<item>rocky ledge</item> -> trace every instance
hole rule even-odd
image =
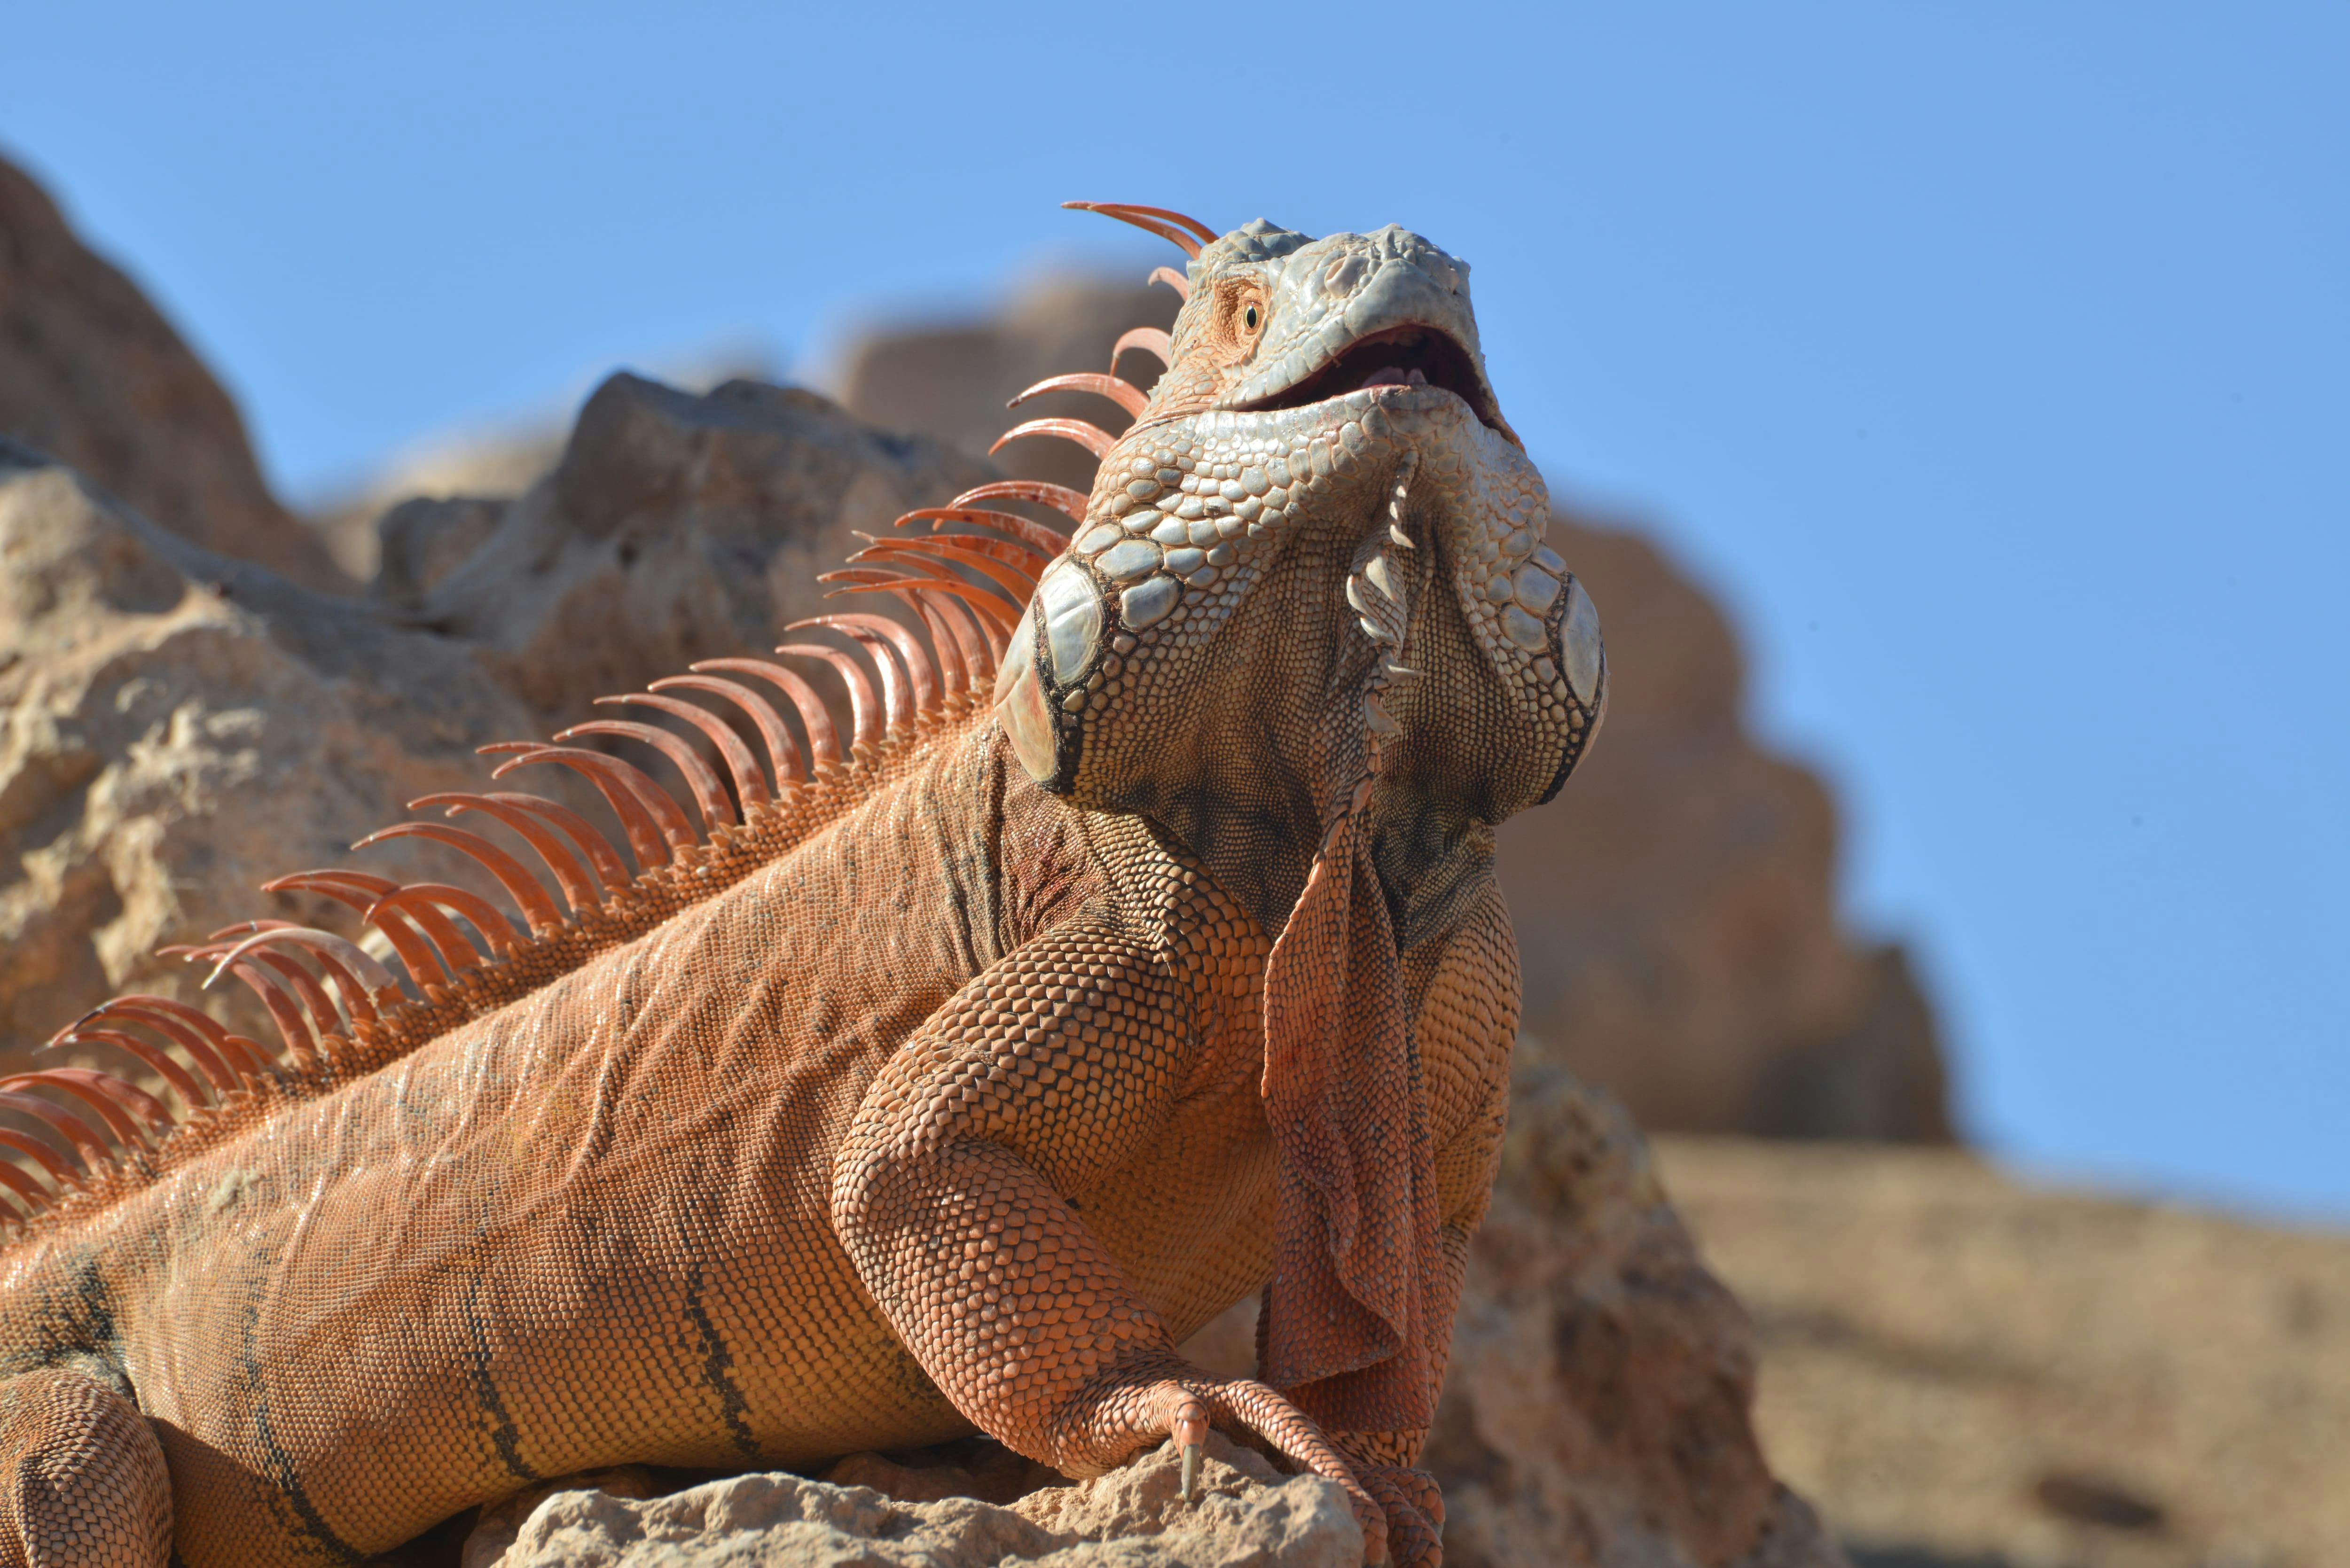
[[[1212,1434],[1197,1500],[1183,1501],[1173,1451],[1162,1448],[1108,1475],[1084,1483],[1024,1487],[951,1465],[908,1467],[874,1455],[851,1456],[816,1480],[783,1473],[748,1474],[661,1494],[660,1479],[638,1469],[602,1473],[530,1491],[484,1515],[463,1546],[463,1568],[956,1568],[1012,1563],[1062,1568],[1353,1568],[1362,1561],[1363,1539],[1339,1487],[1314,1476],[1281,1476],[1263,1456]],[[992,1502],[969,1491],[993,1491],[1005,1500]]]

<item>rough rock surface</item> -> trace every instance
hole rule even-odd
[[[1900,950],[1857,943],[1836,919],[1835,808],[1817,775],[1762,751],[1742,725],[1743,669],[1722,613],[1653,546],[1634,535],[1562,516],[1550,541],[1590,590],[1607,625],[1611,685],[1606,738],[1576,773],[1562,809],[1522,815],[1501,829],[1503,885],[1520,935],[1532,1050],[1617,1092],[1646,1127],[1789,1136],[1946,1141],[1952,1136],[1934,1018]],[[1007,415],[1003,400],[1048,374],[1104,369],[1107,347],[1128,327],[1171,321],[1172,292],[1056,278],[1018,296],[995,320],[943,323],[875,335],[849,350],[835,380],[850,412],[980,453],[1016,418],[1067,414],[1121,431],[1125,414],[1097,397],[1055,393]],[[1017,442],[1000,456],[1009,472],[1084,484],[1091,461],[1066,441]],[[1159,366],[1140,352],[1125,360],[1127,377],[1147,386]]]
[[[556,468],[490,520],[477,500],[393,511],[383,526],[384,576],[397,583],[412,623],[475,645],[506,686],[550,721],[572,722],[597,695],[636,688],[703,658],[770,648],[788,622],[830,609],[816,579],[859,546],[857,532],[885,534],[905,510],[943,502],[991,472],[927,439],[893,436],[860,424],[817,393],[734,380],[700,397],[624,373],[608,379],[587,401]],[[449,546],[451,530],[474,538],[470,550]],[[452,525],[450,508],[471,509]]]
[[[1658,1163],[1674,1200],[1757,1323],[1762,1369],[1756,1421],[1773,1465],[1834,1522],[1863,1568],[2332,1568],[2350,1544],[2350,1236],[2261,1226],[2169,1206],[2031,1189],[1957,1151],[1792,1146],[1742,1140],[1660,1139]]]
[[[0,1041],[29,1046],[104,996],[132,987],[190,996],[197,977],[152,950],[255,916],[337,919],[306,901],[256,893],[260,881],[302,866],[343,863],[360,832],[395,818],[406,800],[432,790],[469,786],[479,775],[471,747],[520,732],[529,718],[456,644],[384,625],[255,566],[201,551],[112,504],[71,470],[0,439]],[[391,845],[367,854],[390,875],[421,875],[426,864]]]
[[[359,487],[315,509],[307,521],[345,572],[380,596],[399,601],[425,585],[379,569],[390,564],[379,524],[392,509],[463,499],[497,510],[555,466],[564,448],[561,428],[517,428],[500,434],[474,435],[427,446],[395,459]]]
[[[51,200],[26,173],[0,159],[0,435],[11,436],[80,471],[161,525],[217,553],[266,564],[295,581],[317,588],[347,591],[353,586],[315,535],[270,495],[237,412],[223,388],[130,280],[78,240]]]
[[[781,1473],[745,1475],[656,1497],[638,1473],[596,1479],[602,1486],[543,1488],[486,1513],[463,1548],[463,1568],[729,1568],[754,1563],[783,1568],[975,1568],[1004,1563],[1034,1563],[1044,1568],[1357,1568],[1363,1540],[1339,1488],[1314,1477],[1281,1477],[1262,1456],[1212,1435],[1197,1501],[1181,1501],[1175,1456],[1165,1447],[1096,1480],[1033,1490],[1003,1506],[952,1493],[905,1497],[846,1480],[813,1480]],[[924,1494],[923,1473],[879,1461],[868,1471]]]

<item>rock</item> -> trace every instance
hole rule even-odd
[[[1743,729],[1741,656],[1723,614],[1652,545],[1631,534],[1561,516],[1550,541],[1590,589],[1606,622],[1612,686],[1606,732],[1555,807],[1520,815],[1501,828],[1503,883],[1516,921],[1524,971],[1529,1051],[1616,1091],[1645,1126],[1794,1136],[1945,1141],[1952,1136],[1933,1016],[1901,952],[1854,941],[1836,918],[1835,807],[1816,774],[1764,753]],[[1128,327],[1172,321],[1172,293],[1056,278],[1023,293],[994,320],[935,324],[874,335],[849,350],[837,381],[848,410],[880,425],[920,431],[976,454],[1019,418],[1067,414],[1122,431],[1124,413],[1100,399],[1059,393],[1007,414],[1003,400],[1051,373],[1105,369],[1109,346]],[[1005,449],[1008,472],[1088,486],[1093,460],[1067,442],[1038,440]],[[1147,388],[1159,370],[1147,355],[1128,355],[1125,373]]]
[[[1534,1068],[1513,1085],[1512,1124],[1492,1209],[1475,1243],[1445,1395],[1425,1462],[1447,1487],[1447,1561],[1456,1568],[1534,1563],[1687,1562],[1714,1568],[1790,1568],[1844,1561],[1808,1508],[1773,1479],[1750,1420],[1756,1380],[1752,1327],[1734,1298],[1709,1272],[1654,1176],[1644,1143],[1620,1104],[1556,1069]]]
[[[791,620],[841,608],[815,579],[860,546],[858,532],[885,534],[907,509],[942,503],[992,472],[925,439],[892,436],[860,424],[817,393],[734,380],[700,397],[624,373],[608,379],[586,403],[556,468],[496,516],[476,545],[453,566],[432,566],[411,615],[415,623],[479,647],[489,669],[548,722],[575,722],[597,695],[635,689],[702,658],[767,649]],[[410,514],[385,536],[471,526]]]
[[[1035,1491],[1005,1507],[956,1495],[908,1501],[860,1485],[839,1485],[784,1474],[752,1474],[647,1499],[639,1473],[582,1490],[543,1489],[486,1513],[463,1552],[464,1568],[710,1568],[755,1563],[783,1568],[962,1568],[1016,1562],[1070,1568],[1357,1568],[1363,1542],[1340,1488],[1315,1477],[1280,1477],[1260,1455],[1211,1434],[1198,1501],[1186,1504],[1178,1496],[1179,1470],[1171,1448],[1163,1448],[1096,1480]]]
[[[423,618],[428,596],[478,550],[500,527],[512,505],[509,498],[463,495],[431,497],[419,495],[399,502],[383,513],[373,527],[378,545],[376,574],[369,584],[369,597],[413,620]]]
[[[460,1547],[459,1568],[494,1568],[512,1550],[526,1524],[542,1505],[560,1497],[600,1496],[615,1500],[641,1501],[661,1497],[680,1489],[665,1484],[661,1473],[645,1465],[623,1465],[575,1474],[533,1487],[503,1501],[482,1508]]]
[[[0,160],[0,431],[74,467],[165,528],[216,553],[261,563],[313,589],[347,592],[354,586],[315,536],[269,494],[233,401],[156,309],[120,272],[84,246],[38,185],[22,171]]]
[[[1956,1141],[1949,1110],[1949,1086],[1936,1020],[1904,948],[1889,943],[1863,950],[1857,1015],[1850,1026],[1813,1044],[1794,1046],[1773,1056],[1763,1066],[1742,1118],[1749,1132],[1776,1137],[1942,1143]]]
[[[255,566],[209,554],[120,509],[68,468],[0,441],[0,1039],[29,1046],[106,996],[133,988],[192,997],[198,976],[152,950],[257,915],[317,920],[346,929],[338,906],[255,891],[258,883],[292,869],[351,862],[350,842],[421,793],[471,785],[482,774],[473,746],[525,732],[530,719],[458,645],[382,624]],[[450,857],[421,857],[393,844],[361,857],[388,875],[452,877]],[[245,1033],[276,1038],[256,1011],[241,1010]],[[214,996],[237,1010],[236,986]]]
[[[1652,1128],[1946,1142],[1952,1135],[1934,1020],[1899,951],[1856,944],[1837,920],[1835,806],[1818,776],[1762,751],[1742,727],[1743,668],[1723,614],[1644,539],[1561,517],[1550,541],[1590,590],[1607,626],[1611,700],[1602,736],[1554,806],[1520,815],[1499,829],[1501,877],[1520,943],[1531,1051],[1618,1094],[1642,1125]]]
[[[2350,1441],[2350,1235],[2255,1224],[2173,1206],[2033,1189],[1959,1151],[1784,1145],[1734,1139],[1662,1138],[1657,1148],[1661,1177],[1721,1278],[1750,1307],[1764,1370],[1754,1421],[1775,1468],[1830,1518],[1863,1567],[2058,1564],[2073,1568],[2307,1568],[2339,1562],[2350,1533],[2350,1491],[2340,1480]]]
[[[399,576],[388,554],[397,546],[380,536],[389,513],[406,503],[463,500],[495,508],[521,493],[552,468],[561,456],[564,432],[557,429],[524,429],[502,435],[478,435],[432,444],[396,459],[360,486],[314,509],[307,523],[347,573],[356,580],[380,587],[385,577]]]

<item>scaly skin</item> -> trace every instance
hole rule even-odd
[[[1207,1422],[1250,1433],[1349,1489],[1373,1559],[1434,1564],[1442,1505],[1417,1461],[1441,1375],[1466,1254],[1497,1160],[1519,997],[1514,946],[1491,869],[1492,822],[1554,792],[1596,728],[1605,678],[1588,602],[1537,549],[1547,500],[1484,388],[1461,265],[1400,231],[1312,242],[1253,224],[1195,261],[1169,375],[1104,463],[1085,523],[1014,631],[991,709],[968,702],[899,735],[864,797],[805,836],[721,845],[706,897],[681,873],[611,938],[499,965],[428,1039],[364,1072],[315,1075],[166,1147],[149,1179],[67,1208],[0,1257],[0,1562],[348,1563],[535,1480],[606,1464],[793,1465],[981,1430],[1073,1475],[1097,1473],[1170,1435],[1194,1444]],[[1437,374],[1274,409],[1347,344],[1415,324],[1459,346]],[[1176,1354],[1184,1334],[1265,1288],[1264,1383],[1213,1380]]]

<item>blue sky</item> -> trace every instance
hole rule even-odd
[[[1649,524],[1734,611],[1754,660],[1756,723],[1833,779],[1848,820],[1847,904],[1857,924],[1913,940],[1951,1028],[1968,1127],[1991,1148],[2037,1171],[2303,1216],[2350,1220],[2350,829],[2345,829],[2350,448],[2350,7],[2310,5],[1417,6],[771,6],[167,5],[10,5],[0,145],[48,182],[82,227],[156,296],[240,396],[273,477],[294,496],[319,494],[434,434],[548,413],[609,367],[752,348],[805,368],[861,320],[988,303],[1042,264],[1153,265],[1157,248],[1055,203],[1071,196],[1163,202],[1226,227],[1259,213],[1314,232],[1403,222],[1469,259],[1499,391],[1560,493]]]

